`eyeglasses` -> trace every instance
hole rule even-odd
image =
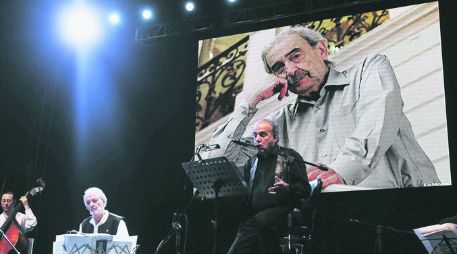
[[[289,61],[293,63],[298,63],[302,61],[304,59],[305,55],[302,51],[302,50],[297,48],[295,49],[294,49],[286,55],[287,62],[288,61]],[[275,62],[271,68],[273,74],[277,76],[281,76],[284,75],[285,69],[285,63],[280,61],[276,62]]]

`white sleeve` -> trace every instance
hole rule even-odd
[[[125,220],[121,220],[119,223],[116,235],[119,236],[129,236],[128,230],[125,222],[123,221]]]
[[[26,209],[25,211],[25,215],[20,217],[22,217],[22,219],[16,220],[20,221],[21,226],[24,230],[25,232],[29,232],[35,228],[37,224],[37,219],[31,209]],[[16,218],[18,218],[17,215]]]

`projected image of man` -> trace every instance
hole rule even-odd
[[[266,72],[271,74],[275,77],[273,82],[264,86],[238,105],[227,122],[218,127],[212,136],[211,143],[226,144],[225,155],[231,159],[240,161],[244,155],[241,147],[226,139],[242,137],[245,127],[257,112],[257,105],[262,101],[276,96],[279,101],[291,92],[298,95],[296,102],[271,113],[268,117],[278,125],[281,138],[279,144],[293,149],[300,153],[305,160],[324,164],[330,169],[324,172],[316,167],[307,167],[309,181],[320,177],[323,181],[323,189],[333,184],[344,184],[372,188],[394,188],[415,187],[440,184],[435,168],[416,140],[409,121],[403,111],[403,103],[398,82],[387,56],[377,54],[366,57],[363,61],[344,71],[336,71],[334,63],[328,60],[327,40],[319,33],[303,27],[292,27],[279,34],[263,51],[262,58]]]

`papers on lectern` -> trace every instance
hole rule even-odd
[[[120,254],[130,254],[135,253],[135,251],[137,240],[137,236],[115,236],[107,234],[64,234],[62,235],[57,235],[56,240],[53,244],[53,254],[100,254],[98,253],[109,254],[113,253]]]
[[[457,231],[455,228],[451,230],[444,227],[440,224],[436,224],[438,225],[433,225],[425,227],[414,229],[415,233],[426,249],[429,254],[448,254],[457,253]]]

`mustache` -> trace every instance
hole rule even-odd
[[[309,71],[303,70],[301,70],[296,74],[292,76],[287,76],[288,86],[294,86],[303,78],[310,75]]]

